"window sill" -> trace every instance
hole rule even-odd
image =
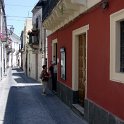
[[[113,73],[110,78],[110,80],[116,82],[120,83],[124,83],[124,73],[118,72],[117,73]]]

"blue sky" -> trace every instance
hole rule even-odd
[[[5,4],[5,10],[7,18],[7,24],[9,29],[11,27],[8,25],[13,25],[14,27],[14,33],[19,36],[21,35],[21,32],[24,28],[24,22],[26,18],[24,17],[32,17],[32,15],[31,11],[36,4],[39,0],[4,0]]]

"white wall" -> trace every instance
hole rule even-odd
[[[26,53],[24,53],[26,52],[22,53],[23,63],[23,69],[25,73],[26,70],[25,66],[26,58]]]
[[[9,41],[10,43],[10,47],[12,47],[12,54],[11,52],[12,58],[11,56],[12,60],[13,61],[9,60],[13,63],[10,63],[14,66],[12,67],[17,67],[18,66],[19,52],[19,47],[21,43],[20,37],[13,33],[14,34],[10,35],[10,37],[11,41]]]
[[[31,18],[27,18],[25,21],[24,27],[23,38],[23,46],[24,52],[22,53],[23,65],[23,69],[26,74],[26,70],[25,66],[26,62],[25,64],[26,60],[26,56],[27,46],[28,41],[29,43],[28,35],[28,31],[31,31],[32,27],[32,19]],[[29,76],[29,73],[28,70],[29,72],[28,68],[29,70],[28,59],[27,57],[27,71]],[[27,56],[28,58],[28,55]]]
[[[28,36],[27,32],[28,34],[28,31],[31,31],[32,27],[32,19],[31,18],[27,18],[24,25],[24,29],[23,40],[23,47],[25,51],[26,49],[26,45],[29,41]]]
[[[43,64],[44,60],[44,57],[43,59],[42,54],[38,54],[38,79],[40,82],[40,78],[39,78],[42,70],[42,66],[44,63]]]
[[[87,0],[87,8],[90,8],[101,1],[102,0]]]
[[[36,55],[35,54],[31,54],[31,62],[30,60],[31,64],[30,62],[31,68],[31,73],[30,73],[32,78],[36,79],[36,60],[35,62]]]

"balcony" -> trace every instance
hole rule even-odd
[[[43,21],[49,16],[53,9],[57,4],[60,0],[47,0],[45,4],[44,4],[42,8],[43,8],[43,12],[42,19]]]
[[[33,30],[28,32],[29,38],[29,45],[34,49],[38,49],[39,47],[39,30],[37,29],[38,30]]]
[[[45,5],[43,7],[43,24],[46,29],[52,31],[54,31],[60,28],[74,19],[87,10],[87,0],[49,0],[49,2],[47,1]]]

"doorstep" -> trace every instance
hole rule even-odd
[[[72,110],[78,115],[82,118],[84,119],[84,108],[78,104],[72,104]]]

